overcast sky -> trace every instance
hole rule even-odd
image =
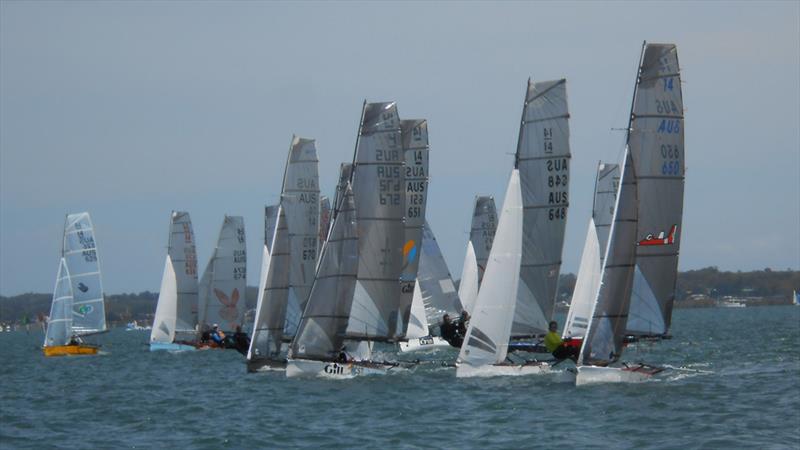
[[[247,229],[249,285],[257,285],[263,234],[263,205],[277,202],[286,154],[293,133],[317,139],[322,192],[332,194],[340,161],[351,161],[362,101],[397,100],[400,117],[429,119],[431,158],[428,217],[455,278],[460,274],[474,195],[493,194],[499,206],[513,161],[526,80],[568,79],[572,159],[569,214],[562,272],[576,272],[590,211],[596,162],[620,159],[627,117],[642,40],[676,43],[682,68],[685,112],[686,186],[680,270],[715,266],[728,270],[800,268],[800,12],[799,2],[557,2],[553,3],[361,2],[29,2],[1,1],[0,6],[0,295],[53,291],[65,213],[89,210],[95,224],[106,293],[157,290],[160,284],[171,209],[191,212],[202,270],[214,246],[224,214],[244,215]]]

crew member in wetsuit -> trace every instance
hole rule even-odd
[[[548,352],[551,352],[556,359],[561,360],[568,358],[577,361],[579,351],[578,347],[566,345],[565,344],[558,333],[558,325],[556,321],[551,321],[549,324],[549,330],[544,339],[544,343]]]
[[[241,326],[237,325],[235,333],[233,335],[234,347],[237,351],[243,355],[246,355],[250,344],[250,340],[246,333],[242,332]]]
[[[457,331],[463,341],[467,333],[467,329],[470,318],[469,314],[466,310],[462,310],[458,324]]]
[[[212,330],[210,336],[213,342],[219,346],[224,348],[224,344],[226,336],[224,332],[220,330],[217,324],[212,325]]]
[[[447,341],[451,346],[455,347],[460,348],[463,341],[463,337],[459,335],[456,325],[450,320],[450,316],[446,313],[443,317],[443,322],[440,327],[440,331],[441,337]]]

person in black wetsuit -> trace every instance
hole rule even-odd
[[[237,351],[243,355],[246,355],[250,344],[250,340],[246,333],[242,332],[241,327],[237,325],[235,333],[233,335],[233,346]]]
[[[459,320],[457,330],[462,340],[464,339],[467,333],[468,324],[470,319],[470,315],[466,310],[462,310]]]
[[[449,315],[445,314],[443,317],[443,321],[440,327],[440,331],[441,337],[447,341],[451,346],[455,347],[460,348],[463,341],[463,336],[459,335],[457,327],[451,320]]]

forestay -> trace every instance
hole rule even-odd
[[[266,274],[263,290],[259,294],[250,346],[248,350],[247,359],[268,358],[275,359],[280,353],[286,317],[286,313],[290,281],[289,273],[290,269],[289,234],[286,217],[283,207],[279,207],[278,218],[273,239],[272,252],[268,254],[264,263]],[[288,204],[296,200],[292,197],[283,197],[282,205]]]
[[[676,46],[672,44],[647,44],[644,51],[635,93],[630,129],[629,144],[637,175],[639,206],[639,230],[636,249],[637,259],[636,276],[627,329],[629,333],[640,335],[660,335],[668,333],[675,295],[682,220],[685,158],[683,109],[680,72]]]
[[[478,284],[480,285],[482,281],[491,249],[497,226],[497,215],[496,206],[493,197],[489,196],[476,196],[473,211],[470,233],[470,241],[472,244],[478,269]]]
[[[319,239],[319,199],[320,193],[318,175],[318,160],[314,140],[293,136],[287,160],[282,195],[282,199],[292,199],[288,202],[283,201],[283,210],[286,217],[289,234],[290,269],[289,273],[290,281],[289,298],[287,308],[285,334],[290,337],[294,335],[309,294],[317,263]]]
[[[330,234],[322,253],[318,271],[312,287],[310,296],[296,335],[291,345],[290,358],[333,360],[341,348],[352,304],[358,267],[358,236],[355,209],[351,185],[347,183],[341,197],[341,202],[336,208],[336,212]]]
[[[77,335],[96,333],[106,330],[106,323],[103,292],[99,261],[92,223],[88,212],[67,215],[64,232],[62,257],[65,261],[69,272],[73,296],[72,319],[72,332]]]
[[[522,260],[516,310],[511,336],[526,336],[545,333],[553,313],[560,268],[568,204],[569,164],[570,154],[566,79],[534,83],[528,82],[516,156],[516,167],[519,171],[524,208]]]
[[[395,102],[365,104],[362,118],[353,171],[353,190],[358,223],[359,251],[358,277],[347,332],[348,336],[355,339],[378,340],[390,340],[402,338],[410,312],[411,296],[401,297],[400,280],[403,258],[402,252],[404,233],[403,223],[405,204],[404,160],[400,131],[400,123]]]
[[[223,331],[234,331],[237,326],[241,325],[245,311],[246,273],[246,254],[244,221],[241,216],[226,216],[221,229],[216,247],[200,282],[200,309],[199,320],[201,324],[210,325],[217,323]]]
[[[44,343],[44,347],[66,345],[69,341],[72,334],[72,323],[73,295],[69,272],[63,256],[60,260],[46,332]]]
[[[520,268],[522,252],[523,207],[519,171],[515,169],[510,177],[495,239],[491,251],[484,278],[459,356],[459,362],[475,366],[481,366],[502,363],[506,357],[520,278]]]

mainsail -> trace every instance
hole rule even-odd
[[[69,341],[72,334],[72,315],[73,295],[69,272],[63,256],[60,260],[48,323],[44,342],[44,346],[57,346],[66,345]]]
[[[102,283],[93,226],[89,214],[85,212],[67,215],[64,232],[62,257],[68,269],[73,294],[72,311],[72,332],[76,335],[91,334],[107,330],[106,323]]]
[[[267,251],[271,251],[272,244],[272,240],[277,224],[278,216],[278,212],[280,204],[265,206],[265,225],[264,240]]]
[[[428,325],[432,326],[441,322],[443,314],[448,314],[455,318],[463,309],[450,272],[434,234],[428,222],[426,220],[422,242],[422,252],[418,276],[418,284],[420,288]]]
[[[303,316],[290,349],[290,357],[297,358],[328,360],[334,359],[342,346],[353,299],[359,262],[358,253],[359,243],[354,202],[351,185],[347,183],[341,197],[341,203],[337,204],[335,217],[329,237],[323,249],[319,266]]]
[[[245,308],[246,274],[246,254],[244,222],[242,216],[230,216],[226,215],[219,235],[217,245],[201,279],[199,293],[200,303],[198,320],[200,324],[207,325],[217,324],[224,331],[232,331],[243,322]]]
[[[636,275],[627,328],[629,334],[644,335],[662,335],[669,332],[675,293],[682,221],[685,157],[683,108],[680,73],[676,46],[672,44],[646,44],[638,76],[629,129],[629,145],[637,176],[639,207],[639,230],[636,249]]]
[[[423,120],[401,120],[402,145],[404,156],[405,205],[404,240],[402,251],[401,294],[404,298],[400,302],[412,304],[411,297],[414,290],[421,256],[426,207],[429,166],[429,153],[427,121]]]
[[[331,203],[329,197],[322,195],[320,197],[320,214],[319,237],[318,249],[320,253],[324,243],[327,238],[331,222],[332,211],[331,210]]]
[[[395,102],[365,104],[363,112],[353,169],[353,190],[358,223],[359,251],[358,277],[347,330],[348,337],[365,340],[390,340],[402,338],[410,312],[411,296],[401,296],[400,276],[402,272],[405,204],[404,157],[401,139],[400,123]]]
[[[568,204],[569,164],[570,154],[566,79],[534,83],[528,82],[520,129],[515,166],[519,171],[524,209],[522,259],[520,270],[520,284],[517,294],[517,304],[511,336],[521,337],[544,333],[553,314],[561,261]]]
[[[478,269],[478,284],[480,285],[482,281],[491,249],[497,226],[497,213],[495,203],[493,197],[489,196],[476,196],[474,204],[470,233],[470,242],[473,248]]]
[[[602,265],[612,219],[617,190],[619,186],[619,166],[615,164],[605,164],[601,162],[598,166],[595,187],[592,218],[590,219],[576,283],[574,290],[563,333],[563,337],[583,337],[588,326],[589,318],[596,294],[599,287]]]
[[[289,234],[284,208],[279,207],[278,220],[273,239],[272,251],[267,256],[264,262],[266,275],[264,283],[259,294],[255,322],[253,328],[250,346],[247,356],[248,361],[258,358],[276,358],[280,352],[285,323],[287,305],[290,281],[289,273],[290,269]],[[283,197],[282,204],[287,204],[293,202],[294,198]]]
[[[319,201],[320,193],[318,175],[318,160],[314,140],[293,136],[287,160],[282,192],[282,208],[285,213],[289,235],[290,268],[289,272],[290,282],[289,296],[287,308],[285,334],[290,337],[294,335],[308,297],[313,280],[318,259],[319,231]]]
[[[189,212],[173,211],[171,215],[167,255],[151,337],[151,341],[169,343],[178,340],[191,341],[196,338],[196,329],[198,309],[198,285],[196,248],[192,225]]]
[[[459,356],[459,362],[475,366],[489,365],[502,363],[506,358],[520,279],[520,267],[522,255],[523,205],[521,192],[519,171],[515,169],[510,177],[495,239],[491,251],[485,275]]]

